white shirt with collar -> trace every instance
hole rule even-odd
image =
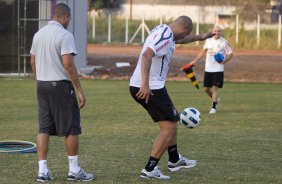
[[[62,63],[62,55],[69,54],[77,55],[77,52],[75,46],[74,38],[71,32],[67,30],[59,23],[55,21],[49,21],[47,25],[42,28],[34,35],[31,49],[30,53],[35,56],[36,74],[37,80],[42,81],[52,81],[69,80]]]

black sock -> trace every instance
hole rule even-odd
[[[217,103],[219,102],[213,102],[212,108],[216,109]]]
[[[154,170],[155,166],[157,166],[158,163],[160,159],[155,158],[151,156],[150,157],[147,164],[145,168],[146,171],[150,172]]]
[[[176,144],[172,146],[167,147],[169,148],[168,149],[169,160],[171,163],[175,163],[179,160],[179,156],[177,148],[177,144]]]

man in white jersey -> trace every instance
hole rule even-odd
[[[69,24],[71,17],[71,13],[70,8],[65,4],[61,3],[56,5],[53,18],[48,24],[37,32],[34,36],[31,49],[31,63],[34,76],[37,81],[37,93],[39,108],[38,112],[39,122],[39,132],[37,138],[38,161],[39,167],[37,181],[42,182],[52,181],[53,179],[47,166],[47,157],[49,141],[49,135],[65,136],[65,145],[68,156],[69,166],[67,180],[76,181],[90,181],[94,178],[93,174],[88,174],[78,166],[78,151],[79,139],[78,135],[81,134],[80,117],[80,112],[79,108],[83,108],[86,102],[83,90],[80,84],[76,68],[74,64],[73,57],[77,54],[72,33],[66,30]],[[77,103],[77,97],[79,101]]]
[[[211,32],[202,36],[198,35],[190,35],[192,28],[192,20],[186,16],[181,16],[168,25],[160,25],[154,28],[148,36],[145,42],[142,50],[135,70],[130,80],[130,92],[135,101],[142,105],[147,110],[154,122],[158,123],[160,131],[154,143],[148,162],[144,169],[142,169],[140,177],[145,178],[170,179],[170,177],[163,174],[157,166],[158,162],[165,151],[167,150],[169,155],[168,168],[171,172],[176,171],[182,168],[191,168],[197,165],[197,160],[189,160],[178,154],[177,145],[177,123],[179,120],[179,115],[170,98],[165,87],[165,82],[168,72],[171,58],[172,58],[175,48],[175,43],[189,43],[195,41],[203,40],[212,36],[213,36]]]
[[[212,106],[209,112],[211,114],[212,114],[216,113],[216,109],[217,105],[218,104],[220,99],[219,96],[219,88],[223,88],[224,78],[224,64],[226,64],[233,56],[232,49],[227,40],[222,37],[222,32],[220,27],[219,26],[215,26],[212,32],[216,34],[211,38],[207,39],[202,50],[201,51],[197,56],[190,64],[194,65],[206,54],[205,72],[204,79],[204,89],[207,94],[212,100]],[[218,52],[224,56],[222,61],[220,62],[216,61],[215,56]]]

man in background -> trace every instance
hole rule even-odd
[[[68,156],[69,166],[67,180],[76,181],[89,181],[93,180],[94,176],[85,172],[78,164],[78,153],[79,139],[78,135],[81,134],[80,117],[80,108],[83,108],[86,102],[83,90],[80,84],[76,68],[74,64],[73,57],[77,54],[72,33],[66,30],[71,19],[71,10],[66,4],[61,3],[56,5],[53,18],[48,24],[37,32],[34,36],[31,49],[31,63],[34,76],[37,81],[37,93],[39,108],[39,133],[37,137],[38,160],[39,168],[37,181],[44,182],[53,180],[47,165],[47,157],[49,141],[49,135],[56,135],[65,137],[65,145]]]
[[[219,95],[219,88],[223,88],[224,78],[224,66],[233,56],[232,49],[227,40],[222,37],[222,31],[220,27],[219,26],[215,26],[212,31],[215,35],[211,38],[207,39],[202,50],[190,64],[194,65],[206,54],[205,72],[204,77],[204,89],[207,94],[212,100],[212,106],[209,112],[211,114],[213,114],[217,112],[217,106],[220,100]],[[217,58],[218,54],[222,56],[221,60]]]

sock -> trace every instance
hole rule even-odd
[[[177,148],[177,144],[176,144],[172,146],[167,147],[169,148],[168,149],[169,160],[171,163],[175,163],[179,160],[179,156]]]
[[[147,164],[145,168],[146,171],[150,172],[154,170],[155,166],[157,166],[158,163],[160,159],[155,158],[151,156],[150,157]]]
[[[212,108],[216,109],[217,103],[218,102],[213,102]]]
[[[69,171],[76,173],[78,173],[80,169],[80,167],[78,165],[78,155],[74,155],[76,156],[68,156],[69,164]]]
[[[46,175],[48,172],[47,164],[47,160],[40,160],[39,162],[38,160],[39,168],[39,172],[37,173],[42,173]]]

